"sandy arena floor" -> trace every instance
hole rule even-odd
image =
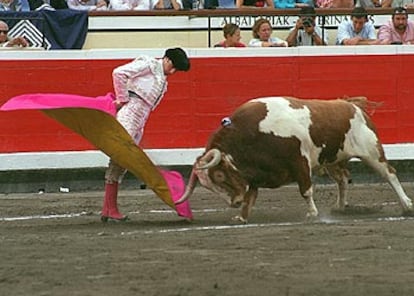
[[[196,219],[190,223],[177,216],[149,190],[121,191],[119,201],[122,212],[129,215],[130,222],[101,224],[99,214],[103,192],[26,194],[0,195],[0,295],[117,295],[158,295],[162,296],[211,295],[312,295],[319,296],[362,295],[367,296],[414,295],[414,218],[402,216],[397,197],[386,184],[350,185],[350,202],[354,207],[347,213],[338,213],[332,210],[336,197],[336,188],[330,185],[317,185],[315,189],[315,201],[321,215],[319,221],[305,222],[305,204],[295,185],[275,190],[261,190],[248,225],[236,224],[230,220],[240,210],[228,208],[220,198],[198,187],[191,201]],[[404,187],[410,197],[414,198],[414,185],[406,183]]]

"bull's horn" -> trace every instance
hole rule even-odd
[[[207,169],[216,166],[221,160],[221,151],[216,148],[212,148],[214,149],[210,149],[199,161],[207,161],[209,162],[201,166],[196,166],[196,169],[200,170],[203,169]]]
[[[192,169],[192,170],[188,184],[186,187],[186,189],[183,195],[180,199],[175,202],[176,205],[178,205],[186,201],[191,195],[194,190],[197,180],[197,176],[195,173],[194,169]]]

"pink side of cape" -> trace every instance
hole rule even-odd
[[[162,170],[160,168],[160,172],[163,176],[167,184],[171,194],[171,196],[174,202],[178,201],[184,193],[185,189],[185,184],[184,180],[182,176],[179,172]],[[191,219],[193,218],[191,208],[188,200],[178,205],[175,205],[178,215]]]
[[[89,97],[70,94],[44,94],[40,93],[38,94],[26,94],[17,96],[12,98],[3,105],[1,106],[0,110],[4,111],[19,110],[41,110],[46,109],[69,108],[86,108],[99,110],[115,116],[116,110],[113,100],[115,99],[114,94],[109,93],[104,96],[93,97]]]

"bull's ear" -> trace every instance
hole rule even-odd
[[[226,178],[224,172],[220,170],[215,170],[213,174],[213,178],[215,183],[220,183],[224,182]]]

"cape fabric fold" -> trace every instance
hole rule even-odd
[[[108,92],[105,96],[93,97],[88,97],[70,94],[43,94],[26,94],[13,97],[1,106],[0,110],[4,111],[19,110],[43,110],[61,108],[65,108],[76,107],[93,109],[102,111],[114,116],[116,115],[116,109],[112,101],[115,99],[114,94]]]
[[[184,192],[185,184],[182,177],[178,172],[160,171],[152,162],[140,147],[136,145],[131,137],[114,116],[116,112],[113,102],[113,95],[109,93],[105,96],[94,98],[63,94],[31,94],[14,97],[4,104],[0,109],[4,111],[30,109],[39,110],[79,134],[111,158],[121,166],[125,168],[142,181],[150,188],[168,205],[177,211],[178,215],[192,219],[192,213],[188,202],[176,206],[173,200],[178,200]]]

